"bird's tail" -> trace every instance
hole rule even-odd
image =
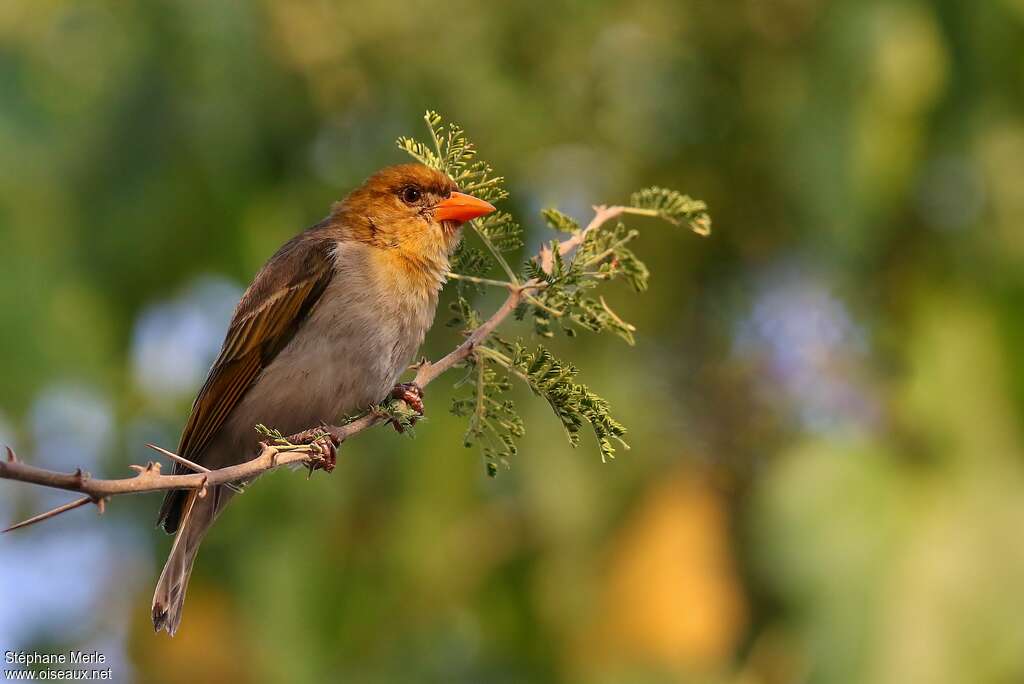
[[[197,492],[190,492],[183,503],[180,523],[167,560],[158,581],[153,598],[152,613],[154,629],[158,632],[164,628],[173,637],[180,623],[187,585],[200,544],[224,503],[221,487],[215,487],[200,499]]]

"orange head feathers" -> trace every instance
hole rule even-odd
[[[434,256],[439,250],[446,256],[453,250],[459,239],[458,229],[463,222],[491,213],[496,209],[487,202],[459,192],[455,183],[441,171],[415,163],[384,168],[371,176],[333,209],[332,218],[348,237],[384,249],[397,250],[409,256]]]

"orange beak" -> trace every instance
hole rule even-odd
[[[440,221],[453,221],[461,223],[475,218],[489,214],[495,211],[495,207],[487,202],[467,194],[453,191],[450,196],[437,204],[434,211],[436,219]]]

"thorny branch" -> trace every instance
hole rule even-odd
[[[179,489],[198,490],[203,497],[211,486],[225,485],[237,489],[236,483],[248,481],[263,473],[280,466],[299,464],[314,470],[322,468],[325,461],[322,448],[316,444],[302,445],[261,442],[261,451],[255,458],[239,464],[215,470],[209,470],[154,445],[147,446],[196,472],[189,474],[162,474],[160,462],[129,466],[137,473],[133,477],[114,479],[98,479],[79,469],[70,474],[35,467],[19,461],[12,449],[7,446],[7,460],[0,459],[0,478],[80,493],[86,496],[11,526],[2,531],[7,532],[39,522],[93,502],[102,514],[107,499],[118,495]],[[492,334],[530,293],[545,288],[546,283],[536,278],[523,282],[500,283],[510,290],[506,300],[487,320],[473,330],[460,345],[436,362],[424,362],[419,365],[413,382],[422,388],[444,373],[468,359],[482,342]],[[608,222],[626,213],[650,215],[646,210],[617,205],[593,207],[595,215],[588,225],[557,245],[560,256],[569,256],[583,243],[588,234]],[[371,412],[342,426],[330,426],[324,429],[340,443],[369,428],[387,421],[387,417],[377,412]],[[544,271],[550,274],[553,267],[553,255],[550,247],[545,246],[536,258]]]

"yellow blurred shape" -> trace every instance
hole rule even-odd
[[[950,57],[934,13],[924,5],[913,3],[896,5],[881,5],[871,11],[870,54],[871,59],[868,86],[859,102],[855,123],[854,171],[858,189],[865,203],[881,206],[901,200],[907,191],[922,153],[926,116],[944,94],[948,82]]]
[[[990,243],[994,255],[999,259],[1009,257],[1019,259],[1024,257],[1024,232],[1020,228],[1024,215],[1024,188],[1019,180],[1024,172],[1024,128],[1017,117],[1004,117],[983,128],[978,135],[976,145],[978,159],[984,174],[985,189],[991,213],[991,219],[981,237]]]
[[[912,114],[931,107],[943,92],[947,84],[949,68],[949,54],[933,13],[928,7],[912,3],[896,5],[886,5],[879,7],[874,17],[874,84],[878,97],[876,103],[889,109]]]
[[[714,490],[707,476],[683,471],[650,487],[636,510],[614,536],[608,569],[602,584],[600,606],[593,628],[579,656],[590,666],[602,666],[611,663],[633,663],[679,670],[710,670],[728,663],[747,623],[747,610],[730,545],[728,513],[722,496]]]

